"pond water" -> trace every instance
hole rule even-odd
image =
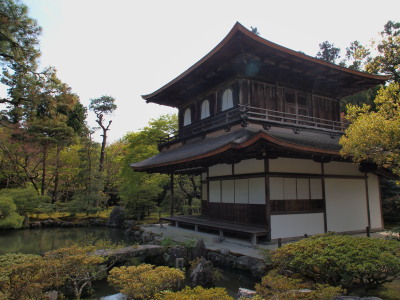
[[[128,235],[124,234],[124,230],[105,227],[77,227],[75,228],[50,228],[0,231],[0,254],[13,253],[36,254],[40,254],[44,252],[70,245],[75,243],[99,240],[107,240],[125,245],[132,245],[133,241]],[[229,269],[227,270],[222,270],[222,277],[217,285],[226,288],[231,296],[235,296],[239,287],[253,289],[256,281],[249,273]],[[95,281],[93,285],[95,292],[90,299],[98,299],[101,297],[116,293],[114,289],[108,285],[106,280]]]
[[[54,249],[56,249],[76,243],[99,240],[108,240],[128,245],[133,243],[129,236],[125,235],[123,230],[119,229],[104,227],[78,227],[74,228],[54,228],[32,229],[4,231],[0,231],[0,254],[10,253],[39,254]]]

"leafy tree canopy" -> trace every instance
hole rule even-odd
[[[371,111],[369,105],[360,106],[348,105],[348,117],[351,122],[344,135],[340,140],[342,147],[341,154],[345,156],[351,156],[355,162],[368,161],[372,161],[382,167],[390,168],[396,174],[400,175],[400,83],[393,82],[387,87],[382,87],[375,100],[376,111]]]

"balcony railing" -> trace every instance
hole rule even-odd
[[[178,131],[168,136],[160,138],[159,143],[159,147],[167,144],[212,131],[221,128],[231,127],[232,125],[241,124],[246,127],[248,123],[258,123],[267,126],[275,124],[279,124],[283,126],[288,126],[298,128],[305,128],[321,130],[329,132],[342,132],[346,129],[346,124],[342,122],[323,119],[304,115],[300,115],[261,108],[253,107],[246,105],[238,105],[236,107],[216,115],[183,127]]]

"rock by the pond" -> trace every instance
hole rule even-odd
[[[120,293],[116,294],[103,297],[100,298],[100,300],[126,300],[127,298],[124,294]]]
[[[59,295],[58,296],[58,292],[54,290],[47,292],[45,294],[46,299],[51,300],[57,300]]]
[[[110,227],[120,228],[124,226],[123,225],[125,217],[125,213],[123,208],[119,206],[115,206],[111,212],[110,215],[109,220],[107,224]]]
[[[30,228],[41,228],[42,224],[41,226],[41,222],[33,222],[31,223],[30,224]]]
[[[214,283],[214,270],[212,262],[209,261],[204,258],[200,258],[200,259],[197,264],[191,272],[190,274],[190,278],[191,286],[194,287],[199,285],[204,287],[208,287],[213,285]]]
[[[266,272],[266,268],[265,264],[262,260],[252,257],[242,255],[244,256],[240,256],[235,260],[234,265],[234,267],[239,269],[251,271],[252,275],[256,277],[261,277]]]
[[[131,229],[135,227],[136,225],[137,227],[137,222],[134,220],[124,220],[122,224],[122,227],[127,229]]]
[[[196,258],[202,257],[206,257],[207,251],[204,241],[202,239],[198,239],[196,244],[195,246],[191,251],[191,258],[192,260]]]
[[[118,249],[104,250],[99,250],[95,251],[95,254],[108,257],[108,261],[119,262],[123,262],[133,257],[147,257],[160,256],[163,251],[163,247],[155,245],[140,245],[138,246],[131,246]]]
[[[48,220],[41,221],[41,226],[46,227],[52,227],[56,225],[56,222],[52,219],[46,219]]]
[[[257,294],[256,291],[244,288],[239,288],[238,292],[236,297],[242,299],[248,299],[252,298]]]
[[[183,258],[185,262],[184,264],[186,263],[187,259],[187,252],[185,247],[181,245],[175,245],[171,247],[168,247],[166,251],[163,255],[164,260],[165,264],[171,267],[174,267],[177,258]]]

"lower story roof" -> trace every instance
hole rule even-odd
[[[247,127],[223,133],[215,137],[206,137],[189,140],[185,143],[175,148],[164,150],[158,154],[145,160],[131,164],[132,168],[137,171],[167,173],[184,172],[188,173],[193,172],[214,164],[230,162],[248,158],[255,157],[261,153],[265,156],[288,155],[295,157],[309,157],[311,158],[316,156],[340,158],[339,151],[340,149],[339,140],[341,133],[334,135],[331,133],[315,131],[297,130],[289,128],[275,127],[264,129]]]

